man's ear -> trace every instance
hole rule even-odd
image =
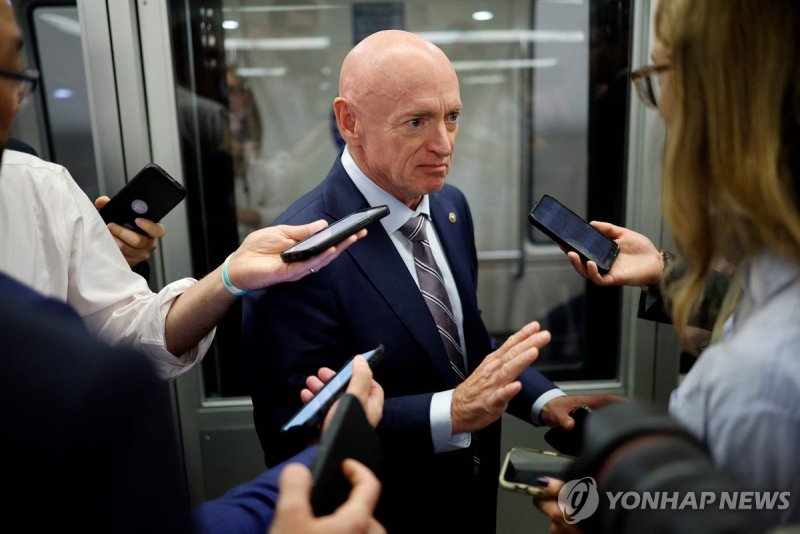
[[[353,107],[349,101],[343,97],[336,97],[333,103],[333,107],[337,125],[341,136],[348,144],[352,144],[358,137],[356,126],[357,121]]]

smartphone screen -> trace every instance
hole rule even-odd
[[[564,474],[575,458],[548,451],[518,447],[514,447],[507,453],[500,476],[500,486],[507,489],[533,495],[539,495],[543,490],[535,481],[542,476],[557,478],[563,478]]]
[[[282,427],[282,432],[298,427],[314,424],[322,420],[327,410],[336,399],[343,394],[352,376],[353,359],[350,359],[318,393],[306,404]],[[378,362],[385,352],[382,344],[376,348],[362,354],[371,368]]]
[[[388,206],[383,205],[368,208],[354,212],[339,220],[286,250],[280,255],[285,262],[301,261],[320,253],[369,225],[373,222],[380,219],[389,214]]]
[[[549,195],[543,195],[536,204],[529,215],[529,221],[562,246],[579,254],[583,261],[594,261],[601,272],[608,272],[617,256],[619,249],[616,243],[591,226],[583,219]]]
[[[158,222],[186,196],[186,189],[156,164],[150,163],[138,173],[115,195],[98,211],[106,223],[113,222],[138,233],[145,234],[135,223],[135,218],[140,217]]]

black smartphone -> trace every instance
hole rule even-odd
[[[343,394],[352,376],[353,359],[351,358],[322,389],[291,418],[282,428],[283,432],[296,428],[312,425],[321,421],[334,401]],[[384,355],[384,348],[382,344],[374,349],[362,354],[372,369]]]
[[[587,222],[568,208],[549,195],[542,195],[533,208],[528,217],[531,224],[540,230],[566,250],[576,252],[584,263],[590,260],[596,263],[600,272],[605,274],[609,271],[619,252],[619,246],[613,241],[594,228]]]
[[[583,435],[587,416],[591,413],[591,409],[586,405],[575,408],[568,414],[574,419],[575,425],[572,430],[568,431],[560,427],[556,427],[552,428],[545,433],[544,437],[548,444],[555,448],[559,452],[567,455],[576,456],[580,453],[583,441]]]
[[[380,206],[371,207],[356,211],[335,222],[282,252],[281,256],[284,262],[293,262],[305,260],[328,249],[346,238],[389,214],[390,210],[385,204]]]
[[[378,470],[381,453],[381,445],[377,434],[370,424],[362,407],[357,398],[348,394],[343,394],[328,427],[322,435],[318,451],[311,466],[312,477],[311,506],[317,517],[333,513],[348,497],[351,487],[342,471],[342,464],[345,459],[350,458],[357,460],[373,471]]]
[[[544,494],[544,489],[536,483],[537,478],[544,476],[563,479],[564,474],[573,461],[573,457],[563,455],[555,452],[521,447],[514,447],[507,454],[500,472],[499,485],[504,489],[534,496],[540,496]]]
[[[158,165],[150,163],[140,171],[115,195],[98,211],[106,223],[113,222],[138,233],[145,235],[147,234],[134,223],[137,216],[157,222],[185,198],[186,194],[186,189]]]

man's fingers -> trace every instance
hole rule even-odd
[[[494,391],[490,396],[488,401],[489,405],[497,407],[504,407],[522,390],[522,385],[520,381],[514,381]]]
[[[343,473],[352,487],[350,496],[344,506],[349,504],[361,507],[371,516],[373,512],[380,496],[381,486],[380,482],[371,470],[356,460],[350,459],[346,459],[343,463]]]
[[[326,383],[331,380],[336,373],[336,371],[330,368],[326,367],[322,367],[317,371],[317,376],[322,382]]]
[[[589,277],[595,284],[600,285],[607,285],[605,277],[599,271],[597,264],[593,260],[586,263],[586,267]]]
[[[549,331],[545,330],[541,331],[537,331],[529,337],[512,346],[501,356],[500,360],[504,364],[514,360],[519,356],[532,348],[540,349],[548,344],[551,338]]]
[[[521,327],[518,331],[511,335],[495,353],[499,353],[504,354],[513,349],[518,344],[527,338],[531,337],[541,330],[540,322],[536,321],[533,321]]]
[[[163,237],[165,234],[165,229],[163,225],[155,222],[148,219],[140,218],[136,218],[134,222],[135,222],[137,226],[146,232],[151,238],[156,239]]]
[[[607,222],[597,221],[591,221],[590,224],[593,227],[609,238],[614,239],[618,238],[621,234],[621,228]]]
[[[334,260],[351,245],[367,234],[367,230],[363,229],[355,234],[348,237],[336,245],[328,248],[328,249],[302,262],[297,262],[292,265],[299,277],[321,270]]]
[[[362,355],[356,355],[353,360],[353,370],[352,377],[348,385],[346,392],[353,395],[358,398],[362,405],[365,405],[371,388],[372,378],[372,372],[368,364]]]
[[[328,222],[323,219],[319,219],[310,223],[296,226],[290,225],[280,225],[275,228],[280,230],[288,237],[296,241],[301,241],[328,226]]]
[[[123,227],[114,223],[109,223],[108,226],[109,230],[113,236],[119,239],[131,248],[150,251],[155,250],[157,244],[155,240],[148,236],[143,235]]]
[[[581,260],[578,254],[574,252],[569,252],[567,255],[568,260],[572,266],[581,277],[588,278],[589,276],[586,267]]]
[[[280,497],[277,503],[277,508],[282,509],[287,513],[302,513],[306,515],[311,515],[310,500],[310,496],[312,481],[310,472],[305,466],[295,463],[291,463],[286,466],[281,474],[279,482],[280,492]]]
[[[103,195],[94,200],[94,204],[97,209],[99,209],[109,202],[110,198],[110,197]]]
[[[310,376],[306,378],[306,386],[311,392],[315,394],[325,386],[323,385],[327,382],[325,380],[321,380],[318,376]]]

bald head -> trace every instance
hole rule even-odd
[[[450,169],[457,134],[461,103],[458,80],[451,62],[438,47],[416,35],[404,31],[388,30],[373,34],[354,47],[346,57],[340,73],[340,93],[333,103],[339,131],[347,144],[348,150],[359,169],[372,181],[413,210],[425,195],[440,190]]]
[[[369,105],[371,97],[385,97],[393,100],[400,99],[410,84],[417,85],[446,76],[457,82],[455,71],[445,53],[432,43],[412,33],[399,30],[385,30],[373,34],[365,38],[348,53],[341,68],[339,86],[339,94],[357,104]]]

